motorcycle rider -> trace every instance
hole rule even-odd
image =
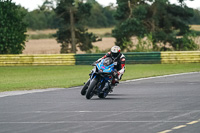
[[[125,71],[125,57],[121,52],[121,50],[119,46],[114,46],[110,49],[112,50],[109,52],[104,56],[96,61],[96,63],[100,62],[103,59],[107,57],[111,57],[115,63],[116,64],[114,68],[115,70],[114,74],[113,72],[115,78],[112,81],[111,87],[113,88],[115,86],[119,83],[119,79],[120,81]]]

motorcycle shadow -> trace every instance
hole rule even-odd
[[[127,96],[129,94],[108,94],[108,96]]]
[[[130,97],[126,97],[130,94],[107,94],[109,95],[105,98],[98,98],[96,97],[90,100],[123,100],[130,99]]]

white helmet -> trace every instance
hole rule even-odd
[[[119,46],[113,46],[111,49],[111,54],[113,57],[117,57],[120,53],[121,50]]]

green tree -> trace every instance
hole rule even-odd
[[[107,22],[107,26],[105,27],[111,27],[115,26],[117,22],[114,17],[114,15],[116,11],[116,8],[112,5],[114,4],[110,4],[109,6],[104,7],[103,13],[106,18]]]
[[[0,54],[20,54],[24,48],[25,47],[26,35],[26,30],[27,26],[23,19],[26,14],[25,13],[20,6],[16,6],[13,2],[12,4],[12,0],[0,0]]]
[[[194,15],[191,19],[190,17],[189,25],[190,24],[200,25],[200,9],[194,9]]]
[[[58,24],[55,12],[53,9],[53,6],[52,1],[46,0],[45,0],[43,4],[41,5],[43,6],[39,6],[38,9],[32,10],[34,11],[27,12],[27,14],[24,19],[27,23],[28,24],[28,28],[35,30],[50,29],[54,29],[58,28]]]
[[[89,18],[91,6],[89,3],[84,3],[80,1],[76,0],[59,0],[56,8],[55,11],[57,15],[60,19],[59,20],[59,29],[56,36],[57,36],[57,41],[62,44],[61,47],[61,53],[72,53],[70,52],[76,53],[76,47],[78,47],[83,51],[87,51],[93,48],[92,42],[95,42],[97,38],[98,37],[91,33],[88,33],[86,28],[85,27],[85,19]]]
[[[152,0],[117,0],[118,5],[117,10],[115,16],[116,20],[120,21],[119,22],[116,26],[114,30],[112,31],[113,35],[116,39],[116,45],[120,46],[122,50],[126,50],[124,49],[131,47],[132,43],[131,42],[131,37],[133,36],[144,37],[144,35],[148,33],[146,27],[142,24],[144,24],[143,21],[146,17],[148,12],[147,7],[150,6],[146,3],[144,3]]]
[[[110,27],[115,25],[116,24],[116,20],[114,18],[114,14],[116,10],[113,6],[114,5],[111,5],[104,7],[97,2],[98,1],[92,0],[88,0],[88,4],[89,3],[92,5],[91,14],[90,16],[86,21],[87,26],[90,27],[98,28],[105,27]]]
[[[190,49],[190,45],[194,43],[189,38],[185,39],[185,37],[181,38],[177,38],[177,36],[186,36],[190,32],[189,28],[188,23],[189,18],[193,16],[193,10],[187,7],[183,0],[178,0],[181,5],[170,4],[169,0],[153,0],[155,1],[149,0],[117,0],[118,4],[117,12],[115,16],[120,22],[113,31],[113,35],[116,39],[116,45],[118,45],[125,49],[131,45],[131,43],[122,43],[125,42],[130,42],[132,36],[137,36],[141,38],[148,34],[152,34],[153,48],[155,50],[159,50],[157,43],[162,43],[165,45],[161,47],[161,50],[169,50],[166,46],[167,44],[171,44],[175,50],[179,50]],[[149,2],[153,2],[150,5]]]
[[[55,12],[52,10],[45,10],[35,9],[35,10],[28,12],[25,18],[24,17],[24,21],[26,21],[28,25],[28,29],[29,28],[33,30],[51,29],[55,29],[58,28],[58,24]]]

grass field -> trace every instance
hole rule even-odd
[[[200,25],[191,25],[191,29],[196,31],[200,31]]]
[[[56,88],[64,88],[83,85],[84,82],[89,78],[88,73],[89,75],[91,68],[92,70],[92,66],[32,66],[28,67],[0,67],[0,92],[6,91],[25,90],[35,89]],[[166,65],[158,64],[149,65],[151,64],[142,65],[144,64],[132,65],[127,65],[126,67],[126,71],[123,77],[123,80],[134,79],[138,78],[154,76],[170,74],[179,73],[200,71],[200,65],[199,63],[193,64],[164,64]]]
[[[43,39],[45,38],[48,39],[53,37],[51,35],[56,33],[57,31],[57,29],[48,29],[44,30],[38,30],[32,31],[34,30],[28,30],[27,33],[29,36],[34,36],[32,37],[38,36],[37,38],[33,38],[33,39],[41,38],[39,37],[40,35],[42,40]],[[104,36],[107,34],[110,34],[111,36],[112,31],[114,28],[115,27],[112,27],[108,28],[90,28],[89,27],[88,32],[91,32],[95,34],[103,37]],[[191,25],[191,30],[200,31],[200,25]]]
[[[26,46],[24,50],[23,49],[23,54],[59,54],[60,52],[61,47],[59,46],[62,44],[57,43],[56,39],[54,38],[52,38],[52,34],[54,34],[58,31],[55,29],[49,29],[45,30],[38,30],[34,31],[32,30],[28,30],[27,34],[29,35],[28,40],[26,43]],[[115,39],[111,37],[109,37],[111,34],[113,28],[99,28],[97,29],[93,28],[88,30],[90,31],[88,32],[92,32],[101,37],[103,37],[101,41],[93,43],[93,45],[98,47],[101,50],[106,50],[111,48],[115,43]],[[84,52],[79,50],[77,52],[78,54],[82,54],[86,52]]]
[[[115,27],[111,27],[109,28],[89,28],[88,30],[89,32],[93,32],[95,34],[99,35],[103,35],[107,33],[112,33],[112,31],[114,28]],[[28,35],[32,35],[45,34],[55,34],[57,31],[57,29],[47,29],[45,30],[28,30],[27,33]],[[191,25],[191,29],[193,30],[200,31],[200,25]]]
[[[53,38],[53,34],[56,34],[57,30],[58,29],[48,29],[44,30],[28,30],[27,33],[29,36],[29,40],[32,39],[48,39]],[[91,32],[101,37],[104,37],[111,36],[111,35],[113,28],[90,28],[89,27],[88,32]]]

